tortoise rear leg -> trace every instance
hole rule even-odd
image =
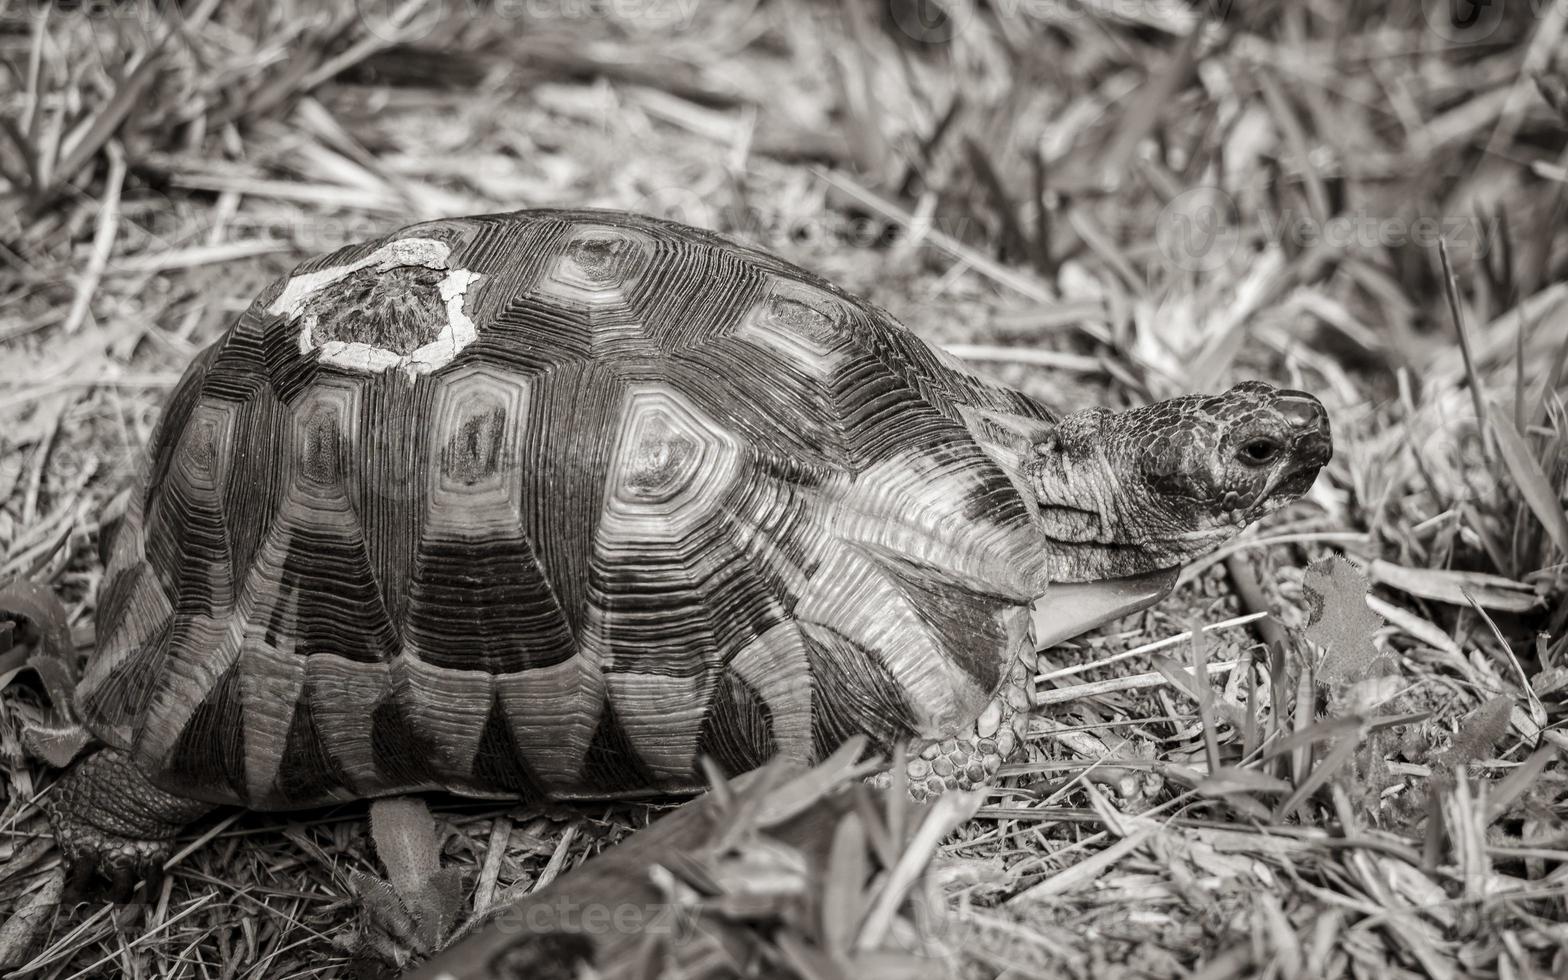
[[[43,800],[66,864],[68,888],[66,901],[97,900],[128,901],[136,882],[144,877],[153,886],[180,830],[214,808],[212,804],[173,795],[151,784],[127,753],[106,747],[78,761],[51,789]]]
[[[1038,659],[1033,648],[1025,648],[1013,659],[1006,677],[987,707],[968,731],[943,739],[918,739],[914,742],[906,768],[910,795],[918,801],[923,801],[946,790],[969,789],[984,785],[994,777],[1002,764],[1019,752],[1027,732],[1030,713],[1036,702],[1034,680]]]

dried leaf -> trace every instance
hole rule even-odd
[[[848,955],[865,909],[865,889],[869,851],[863,823],[858,814],[852,811],[839,820],[832,845],[828,878],[823,888],[822,907],[822,932],[824,943],[830,951],[840,955]]]
[[[1435,762],[1445,768],[1462,767],[1487,757],[1495,746],[1507,733],[1514,700],[1504,695],[1490,699],[1460,720],[1454,740],[1448,749],[1438,755]]]
[[[1550,667],[1539,672],[1530,679],[1530,686],[1538,697],[1546,697],[1568,688],[1568,667]]]
[[[1366,577],[1344,558],[1332,557],[1315,563],[1308,568],[1303,580],[1303,588],[1311,606],[1309,624],[1305,630],[1306,638],[1326,650],[1318,678],[1328,684],[1359,678],[1370,668],[1377,655],[1371,638],[1383,621],[1368,608],[1366,600],[1369,589]]]
[[[68,718],[74,718],[74,693],[75,679],[68,663],[51,655],[40,654],[30,657],[26,665],[33,670],[43,684],[52,705],[63,715]]]
[[[1455,605],[1470,605],[1467,593],[1480,605],[1495,610],[1523,613],[1538,608],[1544,601],[1529,585],[1501,576],[1478,572],[1406,567],[1375,559],[1368,565],[1368,574],[1374,583],[1387,585],[1409,594]]]
[[[413,909],[419,924],[419,936],[426,949],[433,950],[440,948],[451,933],[462,907],[464,894],[462,870],[455,868],[441,868],[431,876]]]
[[[413,797],[396,797],[374,801],[370,808],[371,833],[377,855],[388,872],[388,880],[408,908],[415,908],[428,883],[440,868],[440,843],[437,837],[434,818],[423,800]]]
[[[1292,788],[1287,781],[1255,770],[1235,767],[1222,767],[1201,781],[1196,788],[1199,793],[1208,796],[1221,796],[1234,793],[1288,793]]]
[[[56,595],[48,588],[24,579],[17,579],[0,586],[0,612],[11,613],[31,621],[42,634],[43,648],[29,658],[28,663],[40,676],[56,708],[67,713],[72,712],[71,693],[74,688],[74,647],[66,609]]]
[[[63,871],[57,869],[24,904],[20,904],[0,926],[0,970],[9,970],[23,965],[56,918],[64,885]]]
[[[369,955],[380,961],[400,967],[409,962],[412,953],[419,950],[417,923],[391,884],[372,875],[356,871],[350,871],[350,882],[359,900],[359,920],[354,943],[361,955]]]
[[[74,723],[58,726],[41,723],[30,723],[23,729],[22,738],[24,746],[30,754],[55,768],[63,768],[71,763],[93,738],[84,727]]]
[[[1336,714],[1370,716],[1380,707],[1389,703],[1410,686],[1407,678],[1391,675],[1364,678],[1345,687],[1336,698]]]

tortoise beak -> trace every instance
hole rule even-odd
[[[1274,401],[1275,410],[1290,424],[1292,431],[1288,462],[1278,478],[1274,491],[1298,496],[1311,487],[1319,470],[1331,459],[1333,452],[1331,429],[1327,411],[1318,399],[1305,392],[1285,389],[1277,392]]]
[[[1315,470],[1326,464],[1332,456],[1332,437],[1327,411],[1319,400],[1307,393],[1293,390],[1282,390],[1277,394],[1276,407],[1282,417],[1292,426],[1293,434],[1292,455],[1296,462],[1294,468]]]
[[[1090,582],[1051,584],[1043,597],[1034,602],[1032,613],[1036,649],[1044,649],[1093,630],[1109,622],[1142,610],[1164,599],[1174,588],[1180,568],[1169,568],[1130,577]]]

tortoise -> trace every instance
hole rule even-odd
[[[881,749],[912,743],[908,769],[916,794],[984,783],[1019,747],[1032,697],[1032,607],[1050,584],[1131,579],[1176,568],[1306,491],[1332,452],[1327,414],[1314,396],[1253,381],[1117,413],[1096,407],[1063,415],[1021,392],[975,376],[878,309],[790,263],[697,228],[612,210],[528,210],[423,223],[305,262],[269,286],[187,369],[167,402],[108,557],[98,601],[97,647],[75,691],[76,708],[100,745],[63,775],[46,800],[73,882],[110,879],[122,891],[162,861],[180,827],[220,804],[283,810],[423,790],[535,800],[606,799],[700,791],[703,757],[733,774],[782,756],[813,763],[859,733]]]

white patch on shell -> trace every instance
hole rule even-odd
[[[450,246],[434,239],[412,238],[395,240],[355,262],[323,269],[291,278],[278,298],[268,308],[268,313],[293,319],[299,318],[306,299],[315,292],[362,269],[373,267],[378,273],[412,265],[449,272],[438,284],[439,293],[446,305],[447,321],[435,339],[406,354],[359,342],[329,341],[318,345],[312,336],[312,321],[306,318],[299,336],[300,353],[307,356],[316,349],[322,362],[370,375],[399,367],[411,377],[432,372],[451,362],[460,351],[477,338],[477,328],[463,308],[465,293],[485,277],[468,269],[450,269]]]
[[[770,628],[736,653],[727,667],[757,692],[769,710],[775,742],[779,756],[805,763],[810,763],[813,748],[812,725],[813,680],[799,623],[787,620]]]
[[[969,583],[976,591],[999,594],[1027,602],[1044,591],[1043,543],[1031,528],[1001,524],[966,513],[966,502],[987,486],[975,467],[975,455],[946,454],[908,454],[874,464],[856,477],[853,489],[841,497],[820,519],[844,541],[901,556],[906,560],[945,570],[949,576]]]
[[[876,655],[907,699],[917,733],[926,737],[946,737],[977,716],[992,692],[982,690],[950,660],[950,654],[922,620],[906,594],[872,553],[846,541],[836,541],[799,599],[795,612],[805,631],[831,630]]]

